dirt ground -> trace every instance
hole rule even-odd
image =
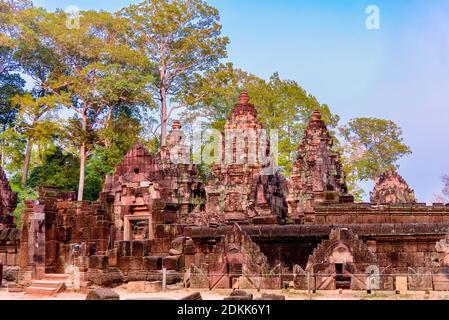
[[[281,294],[285,296],[287,300],[449,300],[449,292],[431,292],[427,294],[424,292],[409,292],[405,294],[396,294],[393,292],[375,292],[370,295],[363,291],[320,291],[309,296],[306,291],[286,290],[266,290],[262,292]],[[217,290],[211,291],[207,290],[198,290],[181,288],[175,286],[169,287],[166,291],[157,293],[128,293],[125,286],[123,286],[112,289],[119,294],[121,300],[147,299],[152,300],[156,299],[177,300],[194,292],[200,291],[204,300],[222,300],[230,294],[231,290]],[[22,293],[9,293],[4,286],[0,290],[0,300],[85,300],[87,293],[77,292],[62,292],[54,296],[35,296]],[[253,294],[254,298],[260,297],[262,293],[255,290],[244,290]]]

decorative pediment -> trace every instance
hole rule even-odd
[[[371,199],[371,203],[378,204],[395,204],[412,203],[416,203],[416,200],[414,192],[408,185],[406,181],[395,171],[388,171],[377,178],[375,184],[374,190],[370,193]]]

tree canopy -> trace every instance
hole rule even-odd
[[[154,154],[164,144],[170,119],[176,115],[189,125],[200,121],[204,127],[223,130],[225,122],[238,98],[240,91],[247,90],[257,110],[259,121],[268,129],[279,131],[279,170],[287,176],[296,157],[296,150],[313,110],[319,110],[335,139],[337,147],[344,152],[344,166],[353,191],[357,191],[357,181],[373,179],[385,170],[396,168],[401,157],[410,153],[410,148],[403,143],[401,129],[392,121],[368,118],[354,119],[340,129],[340,134],[344,143],[340,144],[337,137],[340,119],[327,104],[322,103],[295,81],[283,78],[275,71],[268,80],[236,67],[230,62],[225,62],[229,40],[223,33],[218,10],[201,0],[150,0],[128,6],[114,13],[90,10],[79,12],[79,25],[69,28],[66,24],[71,15],[59,9],[53,12],[33,6],[29,0],[0,0],[0,144],[2,152],[2,165],[8,173],[12,186],[19,194],[18,213],[23,209],[23,199],[35,197],[37,186],[50,185],[78,192],[78,199],[96,200],[101,189],[106,174],[110,174],[135,142],[145,143]],[[203,171],[207,180],[207,167],[199,166]]]

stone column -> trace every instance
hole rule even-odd
[[[29,218],[28,241],[28,263],[32,268],[32,279],[42,279],[45,274],[45,264],[46,266],[45,257],[45,215],[44,210],[45,206],[40,204],[36,201],[33,206],[33,212]]]

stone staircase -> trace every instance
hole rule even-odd
[[[54,295],[64,290],[68,284],[70,287],[70,275],[66,274],[45,274],[44,279],[36,280],[32,280],[31,285],[25,289],[25,293],[32,295],[47,295],[49,296]]]

